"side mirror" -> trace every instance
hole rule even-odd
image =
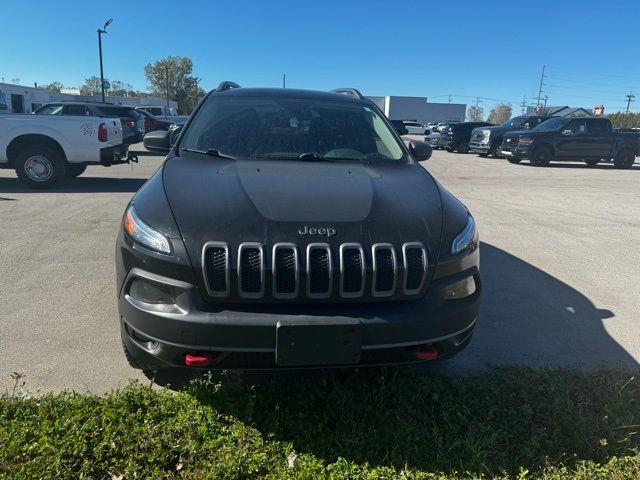
[[[431,146],[425,142],[414,140],[409,141],[409,150],[418,162],[427,160],[431,157],[433,150]]]
[[[563,130],[562,133],[563,136],[569,136],[573,135],[573,131],[570,129],[565,129],[567,130]]]
[[[146,149],[153,152],[163,153],[167,153],[171,150],[171,145],[170,140],[171,132],[167,131],[157,130],[149,133],[144,136],[143,140],[143,144]]]
[[[169,129],[170,136],[169,137],[170,146],[173,146],[177,141],[179,135],[183,128],[183,125],[179,125]]]

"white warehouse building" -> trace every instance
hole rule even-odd
[[[80,95],[76,94],[55,92],[39,88],[18,85],[6,83],[0,83],[0,90],[6,99],[8,109],[6,110],[10,113],[22,113],[29,114],[36,110],[43,105],[51,102],[68,101],[81,101],[102,102],[102,95]],[[105,101],[109,103],[132,106],[134,107],[142,105],[153,105],[162,106],[168,104],[165,99],[151,96],[147,97],[126,97],[106,96]],[[177,102],[173,101],[169,101],[169,106],[177,109]]]
[[[388,96],[383,97],[379,96],[366,96],[372,101],[381,109],[390,120],[414,120],[425,124],[431,122],[464,122],[466,115],[466,104],[450,103],[430,103],[426,97]]]

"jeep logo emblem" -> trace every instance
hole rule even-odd
[[[336,229],[329,227],[311,228],[306,225],[297,231],[301,235],[323,235],[329,237],[335,236],[337,233]]]

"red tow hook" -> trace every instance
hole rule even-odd
[[[424,344],[426,345],[421,345],[413,348],[413,354],[416,359],[423,360],[432,360],[438,357],[438,352],[436,348],[433,344]]]
[[[212,355],[209,353],[187,353],[185,360],[185,364],[190,367],[198,367],[207,366],[211,363],[212,359]]]

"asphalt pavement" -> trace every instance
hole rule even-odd
[[[640,253],[640,163],[623,172],[606,165],[591,169],[580,163],[556,164],[546,168],[510,164],[504,160],[438,151],[422,165],[467,205],[476,218],[482,239],[481,256],[483,299],[477,330],[470,346],[456,358],[424,371],[443,371],[456,376],[481,371],[491,365],[568,366],[595,368],[601,366],[637,368],[640,360]],[[158,167],[163,158],[141,151],[139,165],[90,168],[81,176],[52,191],[34,191],[20,185],[13,171],[0,170],[0,392],[13,387],[12,371],[20,374],[27,390],[34,392],[69,389],[99,393],[127,384],[132,379],[148,381],[141,373],[130,368],[122,355],[117,318],[114,261],[115,237],[124,208],[133,194]]]

